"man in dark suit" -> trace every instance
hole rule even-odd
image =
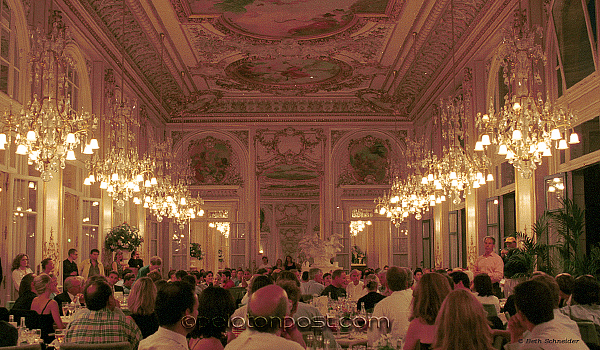
[[[54,299],[58,304],[59,308],[59,312],[61,316],[63,316],[62,303],[71,303],[75,298],[77,296],[81,294],[83,289],[83,279],[78,276],[71,276],[66,279],[63,286],[63,292],[55,296]]]

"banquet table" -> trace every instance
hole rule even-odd
[[[347,333],[340,334],[336,334],[335,339],[338,345],[339,345],[343,348],[355,349],[362,348],[366,348],[368,339],[366,333],[357,333],[353,334]]]

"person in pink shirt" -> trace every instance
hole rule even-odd
[[[499,282],[504,276],[504,263],[501,257],[497,254],[493,252],[495,246],[496,240],[493,236],[486,236],[484,239],[484,254],[478,257],[474,266],[474,274],[476,275],[480,273],[487,273],[491,278],[494,290],[494,294],[497,295],[500,293]]]
[[[222,288],[227,289],[231,288],[235,286],[235,284],[231,279],[231,273],[229,270],[225,270],[222,274]]]

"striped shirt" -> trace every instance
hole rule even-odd
[[[86,310],[68,325],[65,342],[80,343],[101,343],[128,342],[132,344],[132,350],[137,349],[142,336],[141,332],[133,319],[125,317],[122,313],[117,313],[106,308],[96,311]]]

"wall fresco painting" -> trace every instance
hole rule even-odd
[[[232,150],[228,141],[220,140],[210,136],[205,138],[191,141],[188,146],[188,151],[191,161],[190,165],[192,169],[194,178],[193,184],[210,184],[233,185],[242,185],[241,176],[235,171],[238,164],[238,158]]]

